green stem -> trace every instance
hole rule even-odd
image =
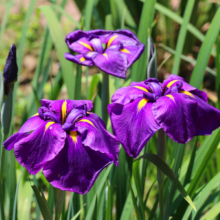
[[[0,203],[1,215],[1,219],[3,220],[5,219],[4,210],[4,186],[3,182],[4,184],[3,178],[4,180],[4,167],[5,155],[5,151],[6,151],[3,147],[3,145],[1,151],[1,156],[0,171]],[[3,143],[7,138],[7,136],[3,135]]]
[[[54,191],[55,207],[55,220],[59,220],[60,218],[60,216],[62,212],[64,202],[65,196],[65,191],[63,191],[57,188],[53,187]]]
[[[159,198],[160,216],[160,220],[163,220],[164,212],[164,179],[164,175],[162,171],[158,168],[157,169],[157,175],[159,191]],[[163,129],[160,129],[158,132],[157,152],[157,154],[165,163],[166,159],[166,135]]]
[[[107,125],[108,117],[107,107],[109,103],[109,75],[104,72],[102,72],[103,77],[102,84],[101,96],[102,102],[102,118],[105,124]]]

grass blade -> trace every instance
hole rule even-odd
[[[142,158],[149,160],[151,162],[159,168],[175,185],[176,183],[176,186],[179,191],[187,202],[192,206],[195,211],[196,209],[192,201],[188,195],[184,188],[177,178],[174,173],[167,164],[163,161],[156,155],[149,153],[147,153],[137,159],[138,160]]]
[[[70,99],[74,99],[74,89],[72,85],[76,84],[75,83],[75,78],[73,72],[73,67],[72,63],[66,60],[64,56],[65,53],[69,51],[69,50],[64,40],[65,38],[63,32],[56,16],[51,7],[45,5],[40,7],[39,8],[44,15],[46,19],[49,29],[51,36],[56,47],[57,53],[58,51],[58,57],[60,62],[63,75],[64,81],[67,87],[68,94]]]
[[[210,56],[211,50],[216,39],[218,35],[220,28],[219,24],[220,16],[220,8],[219,8],[214,17],[209,28],[204,41],[202,45],[198,56],[196,65],[193,71],[192,76],[190,82],[191,85],[197,88],[200,88],[203,81],[203,78],[205,73],[205,69],[208,63],[209,58]]]
[[[15,195],[14,199],[13,214],[12,220],[16,220],[16,212],[17,200],[18,190],[21,178],[21,175],[20,177],[17,184]]]
[[[181,28],[178,37],[176,49],[176,54],[174,58],[174,62],[173,66],[172,73],[177,75],[179,71],[178,72],[180,64],[181,56],[183,49],[187,32],[187,26],[190,20],[190,19],[192,12],[194,6],[195,0],[189,0],[191,1],[187,1],[187,5],[184,13],[183,22],[181,26]]]
[[[33,190],[37,200],[38,204],[40,208],[41,213],[44,219],[45,220],[52,220],[52,217],[50,212],[49,209],[48,205],[43,195],[40,195],[40,193],[36,186],[34,185],[32,186],[31,186]]]
[[[146,79],[146,74],[148,63],[148,31],[150,30],[151,33],[151,26],[153,21],[154,15],[155,4],[156,0],[147,0],[145,2],[142,10],[140,23],[137,36],[140,41],[145,44],[145,49],[143,53],[139,59],[133,64],[132,71],[132,80],[137,81],[142,81]],[[141,73],[140,71],[141,69]]]

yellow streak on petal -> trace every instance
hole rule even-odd
[[[45,135],[46,130],[53,124],[56,122],[51,121],[46,124],[44,133]]]
[[[88,123],[94,127],[96,127],[94,125],[90,120],[86,119],[82,119],[77,122],[84,122]]]
[[[64,124],[66,120],[67,107],[67,103],[66,100],[65,100],[62,105],[61,112],[62,112],[61,115],[62,113],[61,118],[62,124]]]
[[[91,51],[93,51],[92,47],[88,44],[83,42],[79,41],[79,43],[87,48]]]
[[[186,91],[180,91],[180,93],[183,93],[192,97],[195,98],[190,92]]]
[[[178,81],[179,80],[174,80],[172,81],[167,84],[167,88],[171,87],[174,83]]]
[[[137,88],[146,92],[150,92],[145,88],[140,86],[135,86],[133,87]]]
[[[83,57],[81,57],[80,60],[82,62],[84,62],[86,59]]]
[[[118,37],[118,35],[113,35],[115,36],[112,36],[109,40],[107,44],[107,48],[108,48],[116,37]]]
[[[103,57],[104,55],[108,60],[108,55],[105,53],[103,53]]]
[[[126,53],[130,53],[130,51],[125,48],[124,48],[119,51]]]
[[[143,99],[139,101],[138,106],[138,112],[144,107],[149,100],[145,98],[143,98]]]
[[[171,95],[169,94],[165,96],[169,97],[172,101],[174,101],[175,103],[174,97]]]
[[[70,136],[75,144],[77,143],[77,131],[70,131]]]
[[[38,116],[40,114],[38,113],[37,113],[32,116],[30,117]]]

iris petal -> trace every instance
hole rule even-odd
[[[152,108],[152,103],[145,102],[143,103],[141,98],[139,98],[134,101],[123,106],[123,105],[116,103],[108,105],[108,111],[110,115],[111,120],[114,133],[121,143],[128,155],[136,158],[139,154],[147,142],[152,136],[160,127],[156,122],[152,113],[151,106]],[[142,102],[140,107],[140,102]]]
[[[100,172],[107,166],[114,161],[108,157],[104,154],[98,151],[95,151],[90,148],[82,145],[81,137],[77,136],[75,141],[71,136],[67,134],[65,145],[61,152],[52,160],[45,165],[43,171],[45,176],[50,183],[55,187],[59,188],[63,190],[73,191],[82,194],[84,194],[88,192],[94,183]]]
[[[62,130],[61,125],[55,123],[51,121],[47,121],[34,131],[27,136],[23,138],[14,145],[15,156],[19,163],[23,166],[28,170],[30,174],[36,174],[43,166],[46,162],[55,158],[64,146],[65,139],[67,134]]]

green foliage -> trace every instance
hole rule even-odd
[[[46,180],[42,172],[33,177],[16,162],[13,151],[7,152],[2,148],[3,134],[2,126],[8,130],[10,135],[17,131],[24,121],[36,113],[42,98],[57,99],[67,98],[72,99],[93,99],[94,111],[101,117],[101,107],[105,98],[112,95],[118,88],[129,85],[133,80],[138,81],[146,79],[147,75],[154,77],[158,74],[159,78],[172,69],[175,74],[179,73],[188,80],[192,72],[190,83],[197,88],[202,88],[202,84],[205,74],[211,73],[216,79],[216,84],[214,89],[218,95],[218,101],[210,103],[220,109],[220,56],[219,29],[220,10],[217,4],[202,0],[184,1],[176,8],[167,1],[145,0],[140,1],[128,0],[75,0],[80,14],[81,23],[71,13],[67,12],[66,4],[72,5],[73,0],[52,1],[48,4],[39,5],[36,0],[29,1],[27,9],[22,6],[18,14],[11,11],[15,5],[14,0],[0,2],[5,10],[1,17],[0,41],[0,62],[2,71],[10,44],[16,42],[18,49],[19,83],[15,83],[12,113],[12,123],[8,123],[7,115],[1,120],[0,141],[0,156],[1,160],[0,179],[0,218],[4,220],[53,219],[55,215],[57,219],[77,220],[104,219],[108,220],[141,219],[159,219],[158,197],[158,186],[155,181],[157,167],[161,169],[165,175],[164,192],[165,202],[164,219],[181,219],[185,220],[208,219],[218,219],[220,203],[219,188],[220,157],[219,142],[220,130],[215,130],[211,136],[196,138],[185,145],[176,144],[168,138],[167,143],[168,148],[167,161],[163,162],[155,155],[156,151],[157,135],[153,136],[141,154],[139,160],[134,161],[128,157],[121,146],[119,157],[119,167],[112,165],[106,168],[100,175],[89,193],[83,196],[75,193],[68,193],[53,192],[53,188]],[[128,72],[128,78],[123,80],[108,76],[109,90],[106,96],[102,97],[101,87],[106,84],[99,73],[94,75],[97,70],[74,65],[63,57],[69,50],[64,41],[66,30],[70,32],[76,29],[90,30],[95,28],[115,29],[126,28],[136,33],[141,42],[145,44],[145,51],[138,61],[134,64]],[[27,72],[23,64],[25,56],[33,52],[36,59],[36,64],[31,73],[31,83],[24,83]],[[0,106],[4,100],[3,87],[3,78],[0,71]],[[153,39],[155,51],[151,60],[149,50],[151,43],[149,38]],[[111,130],[109,118],[106,126]],[[42,18],[45,24],[41,26]],[[52,70],[57,65],[56,71]]]

